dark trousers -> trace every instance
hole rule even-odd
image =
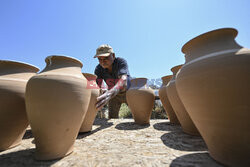
[[[126,91],[124,92],[118,93],[115,97],[110,100],[108,104],[109,114],[109,118],[118,118],[119,116],[119,111],[122,103],[126,103],[127,105],[126,96]]]

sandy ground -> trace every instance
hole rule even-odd
[[[18,167],[29,166],[34,167],[38,166],[44,167],[51,166],[55,167],[60,166],[66,167],[70,166],[97,167],[151,167],[166,166],[177,167],[181,166],[190,167],[218,167],[222,166],[212,159],[207,152],[207,148],[202,138],[188,135],[182,132],[181,127],[170,125],[169,121],[157,119],[151,121],[150,125],[142,126],[134,124],[132,119],[96,119],[92,131],[88,133],[79,134],[75,143],[74,152],[68,156],[59,160],[49,161],[36,161],[34,158],[35,147],[31,130],[27,130],[22,142],[22,144],[14,148],[1,152],[0,153],[0,167],[11,167],[13,166]]]

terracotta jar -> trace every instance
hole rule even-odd
[[[154,103],[155,97],[153,89],[150,88],[147,84],[147,78],[136,78],[131,80],[131,86],[128,90],[126,94],[126,97],[128,105],[132,113],[135,123],[140,124],[149,124],[150,119],[153,107],[154,107]]]
[[[176,79],[178,92],[187,110],[195,124],[199,130],[208,147],[210,155],[216,160],[228,166],[249,166],[250,162],[250,76],[250,50],[242,47],[236,43],[235,38],[237,35],[237,30],[230,28],[225,28],[208,32],[193,39],[186,43],[182,48],[182,52],[185,54],[186,62],[180,71]]]
[[[85,73],[83,73],[84,76],[87,80],[87,89],[90,89],[91,91],[91,96],[90,101],[89,103],[87,112],[85,116],[82,124],[80,130],[80,132],[88,132],[92,130],[92,126],[96,116],[97,112],[96,106],[97,98],[98,97],[100,93],[100,89],[96,82],[97,76],[93,74]]]
[[[74,58],[63,56],[50,56],[46,58],[46,67],[41,73],[31,78],[27,84],[26,93],[26,105],[28,117],[35,140],[36,148],[36,159],[45,160],[57,159],[65,156],[72,152],[74,143],[77,136],[87,110],[90,98],[91,89],[86,89],[87,83],[87,79],[81,74],[82,63]]]
[[[25,106],[25,98],[24,100],[25,92],[25,88],[27,83],[29,79],[39,71],[39,69],[31,65],[19,62],[12,61],[0,60],[0,134],[1,132],[0,141],[0,151],[5,150],[16,146],[20,144],[24,134],[28,125],[28,120],[26,115]]]
[[[193,122],[190,117],[185,108],[177,92],[176,87],[175,80],[177,72],[181,69],[182,65],[179,65],[174,67],[170,70],[173,72],[173,76],[169,83],[167,85],[167,93],[171,104],[181,125],[183,131],[188,134],[193,135],[199,135],[199,133]]]
[[[159,96],[165,110],[167,114],[168,118],[172,124],[178,124],[176,125],[180,124],[178,119],[169,101],[169,99],[167,93],[167,85],[168,83],[171,79],[173,75],[168,75],[163,77],[162,78],[162,85],[160,89],[159,90]]]

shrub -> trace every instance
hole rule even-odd
[[[155,103],[154,106],[153,111],[152,109],[151,119],[166,119],[168,118],[164,109],[162,105],[163,104]],[[132,118],[132,114],[128,106],[127,106],[124,102],[121,106],[119,113],[119,118]]]
[[[119,118],[132,118],[132,114],[128,106],[127,106],[124,102],[121,106],[119,113]]]
[[[164,109],[161,103],[159,103],[155,102],[153,110],[152,109],[151,119],[166,119],[168,118]],[[132,115],[132,114],[128,106],[124,103],[123,103],[120,108],[119,114],[119,118],[133,118]],[[108,118],[108,107],[106,104],[105,106],[100,112],[99,110],[96,117],[99,118]]]
[[[151,117],[151,119],[167,119],[168,118],[164,109],[162,105],[156,105],[155,103],[155,105],[152,112]]]

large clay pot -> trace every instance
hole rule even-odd
[[[100,89],[96,82],[97,76],[92,74],[87,73],[83,73],[84,76],[87,80],[88,81],[87,88],[91,90],[91,96],[90,101],[89,103],[87,112],[85,116],[82,124],[80,130],[80,132],[88,132],[92,130],[92,126],[96,116],[97,112],[96,106],[97,98],[98,97],[100,93]]]
[[[178,92],[187,110],[195,124],[199,130],[208,147],[210,155],[216,160],[224,164],[231,166],[249,166],[250,162],[250,76],[250,50],[242,47],[236,43],[235,38],[237,35],[237,30],[230,28],[225,28],[208,32],[197,37],[189,41],[183,46],[182,51],[185,55],[186,59],[186,63],[180,71],[177,77],[177,86]]]
[[[159,96],[165,110],[170,121],[170,123],[179,125],[180,124],[178,119],[169,101],[169,99],[167,93],[167,85],[168,83],[171,79],[173,75],[168,75],[163,77],[162,78],[162,85],[160,89],[159,90]]]
[[[131,80],[131,86],[127,92],[126,95],[127,102],[130,109],[132,113],[135,123],[140,124],[149,124],[150,119],[152,111],[154,105],[154,101],[155,97],[153,89],[149,88],[147,84],[147,78],[136,78]]]
[[[190,117],[185,108],[177,92],[176,87],[175,80],[177,72],[181,69],[182,65],[179,65],[174,67],[170,70],[173,72],[173,76],[169,83],[167,85],[167,93],[171,104],[177,116],[178,120],[179,120],[183,131],[188,134],[193,135],[199,135],[199,133],[193,122]]]
[[[43,71],[29,80],[26,91],[26,105],[28,117],[35,140],[36,148],[36,158],[40,160],[48,160],[60,158],[65,156],[72,152],[74,143],[84,118],[89,103],[91,90],[86,89],[87,81],[81,72],[82,63],[76,59],[64,56],[50,56],[45,59],[47,65]]]
[[[25,100],[24,98],[26,85],[29,79],[39,71],[39,69],[31,65],[19,62],[11,61],[0,60],[0,134],[1,132],[0,139],[0,150],[5,150],[16,146],[20,144],[23,136],[28,125],[28,120],[26,115],[25,106]]]

